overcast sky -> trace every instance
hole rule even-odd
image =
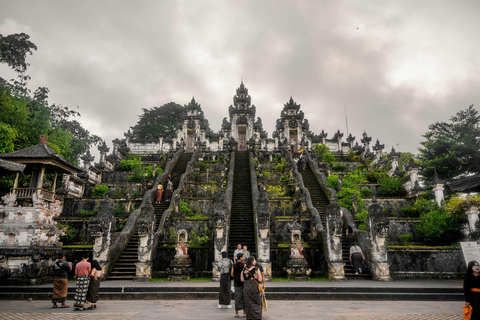
[[[242,79],[270,137],[284,104],[292,97],[299,104],[315,133],[325,130],[331,139],[338,129],[347,136],[345,109],[348,120],[348,131],[359,141],[364,130],[374,139],[399,151],[416,153],[429,124],[445,120],[474,103],[478,110],[480,95],[480,44],[478,40],[480,1],[405,0],[391,1],[207,1],[203,0],[181,1],[44,1],[2,0],[0,7],[0,34],[27,33],[39,49],[27,59],[31,65],[27,72],[32,78],[28,85],[32,91],[42,85],[50,90],[49,102],[78,109],[82,116],[79,120],[89,131],[102,137],[111,147],[111,140],[124,137],[123,133],[136,123],[144,108],[157,107],[172,101],[185,106],[194,97],[201,106],[214,131],[218,131]],[[0,65],[0,76],[10,80],[14,75],[6,65]]]

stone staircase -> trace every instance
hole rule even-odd
[[[362,273],[357,275],[355,275],[355,271],[350,262],[349,258],[350,247],[349,249],[348,244],[345,231],[344,231],[342,235],[342,258],[345,263],[344,269],[345,275],[346,276],[348,280],[357,280],[361,279],[363,280],[372,279],[372,276],[369,270],[370,269],[363,270],[362,268]]]
[[[254,220],[252,198],[250,173],[249,156],[249,152],[236,152],[235,157],[234,179],[233,186],[230,226],[228,253],[229,258],[233,259],[233,253],[238,244],[245,245],[250,253],[256,252],[256,242]]]
[[[138,260],[138,250],[139,238],[137,230],[135,229],[126,247],[110,273],[107,279],[116,280],[132,280],[136,274],[136,268],[135,264]],[[171,173],[174,190],[178,186],[181,175],[186,171],[186,167],[192,156],[192,153],[183,153]],[[164,211],[168,209],[170,202],[165,201],[165,192],[163,192],[162,198],[162,202],[158,204],[153,204],[156,221],[155,225],[157,229],[159,225]]]
[[[120,257],[115,264],[112,270],[108,275],[108,279],[113,280],[131,280],[135,277],[136,273],[136,268],[135,263],[138,259],[138,250],[139,238],[138,233],[136,227],[133,233]]]
[[[329,201],[325,193],[318,182],[313,172],[308,164],[305,170],[297,169],[302,176],[305,187],[309,190],[313,206],[316,208],[319,213],[322,223],[325,229],[325,223],[326,209],[329,204]]]

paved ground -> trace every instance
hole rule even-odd
[[[44,320],[57,319],[67,320],[74,319],[126,320],[155,319],[176,319],[180,320],[205,319],[234,319],[234,309],[217,309],[217,301],[208,300],[204,301],[186,300],[177,301],[173,300],[143,300],[139,301],[99,301],[97,309],[80,312],[73,312],[72,308],[64,309],[51,309],[51,304],[46,301],[0,301],[0,320],[16,319],[23,320],[33,320],[40,319]],[[463,302],[417,302],[409,301],[405,302],[363,301],[270,301],[268,305],[270,310],[264,313],[264,319],[274,319],[305,320],[309,319],[324,320],[446,320],[462,319]],[[73,301],[67,301],[71,305]]]

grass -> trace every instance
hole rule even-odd
[[[322,277],[312,277],[307,281],[312,282],[330,282],[332,281],[328,278]],[[273,277],[272,280],[272,282],[297,282],[293,279],[289,279],[285,277]]]
[[[192,278],[189,280],[182,280],[182,282],[210,282],[213,280],[209,277],[194,277],[196,278]],[[148,281],[153,282],[170,282],[170,279],[169,279],[165,277],[161,277],[157,278],[152,278]]]
[[[406,244],[404,245],[389,245],[388,244],[387,249],[433,249],[431,250],[438,249],[459,249],[458,243],[450,246],[434,246],[420,245],[416,245]]]
[[[93,249],[93,245],[64,245],[60,248],[64,249],[79,248]]]

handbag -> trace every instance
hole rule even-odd
[[[261,294],[262,307],[262,311],[264,312],[268,311],[267,301],[266,299],[265,292],[262,291]]]
[[[258,288],[260,293],[264,292],[263,291],[263,288],[261,283],[258,283]]]

